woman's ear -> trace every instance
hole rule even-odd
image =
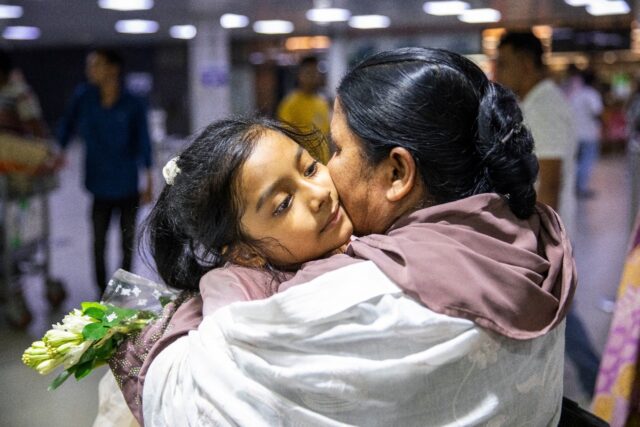
[[[264,267],[266,264],[266,259],[255,250],[248,245],[244,244],[239,244],[227,249],[228,259],[235,264],[247,267],[258,268]]]
[[[397,202],[402,200],[411,193],[416,184],[417,172],[417,167],[414,159],[410,152],[406,149],[401,147],[395,147],[390,151],[389,156],[386,160],[387,164],[388,178],[386,196],[387,200],[391,202]]]

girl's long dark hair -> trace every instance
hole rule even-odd
[[[271,130],[283,133],[304,146],[320,143],[318,133],[302,133],[293,128],[265,118],[235,118],[215,122],[206,127],[187,148],[180,153],[177,160],[179,171],[172,185],[165,186],[144,225],[142,241],[146,241],[158,273],[167,285],[179,289],[197,290],[200,278],[209,270],[224,265],[228,260],[228,254],[233,247],[241,243],[250,246],[258,253],[262,253],[261,242],[253,240],[243,232],[240,220],[243,210],[242,202],[238,192],[238,174],[242,166],[252,152],[256,143],[266,130]]]
[[[471,61],[457,54],[445,50],[422,48],[403,48],[373,55],[359,64],[344,77],[338,89],[338,98],[350,128],[363,142],[363,148],[369,164],[374,165],[386,157],[393,147],[404,147],[412,154],[428,191],[436,203],[445,203],[481,193],[494,192],[505,196],[512,211],[520,218],[526,218],[533,213],[536,199],[534,186],[538,171],[538,161],[533,153],[534,143],[530,132],[523,124],[522,113],[512,92],[497,84],[489,81],[482,70]]]

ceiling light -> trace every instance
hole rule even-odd
[[[584,6],[588,5],[594,1],[595,0],[564,0],[565,3],[571,6],[578,7]]]
[[[41,33],[40,29],[38,27],[26,26],[7,26],[3,31],[3,38],[10,40],[34,40],[39,38]]]
[[[460,21],[468,23],[491,23],[500,21],[501,17],[501,13],[497,10],[490,8],[482,8],[480,9],[471,9],[464,11],[461,15],[457,16]]]
[[[385,28],[389,27],[390,23],[390,19],[386,16],[382,15],[359,15],[357,16],[352,16],[349,21],[349,26],[353,28],[362,29],[366,29]]]
[[[247,16],[235,14],[228,13],[224,14],[220,17],[220,25],[224,28],[230,29],[233,28],[243,28],[249,25],[249,19]]]
[[[107,9],[122,11],[147,10],[152,9],[154,4],[153,0],[99,0],[98,4],[100,8]]]
[[[0,5],[0,19],[17,18],[21,17],[23,14],[23,8],[19,6],[5,5]]]
[[[311,21],[324,23],[331,22],[340,22],[347,21],[351,15],[350,11],[346,9],[336,8],[314,8],[316,9],[311,9],[306,12],[306,18]]]
[[[424,3],[423,8],[424,12],[428,14],[440,16],[453,15],[459,15],[470,7],[468,3],[463,1],[429,1]]]
[[[145,20],[134,19],[130,20],[121,20],[116,22],[115,27],[116,31],[121,33],[136,34],[145,34],[154,33],[158,30],[159,26],[157,22],[150,20]]]
[[[169,32],[171,37],[178,39],[191,39],[195,37],[197,33],[197,28],[193,25],[175,25],[170,28]]]
[[[294,27],[293,23],[289,21],[279,20],[262,20],[254,22],[253,27],[254,31],[258,33],[267,34],[285,34],[293,32]]]
[[[622,0],[600,0],[598,1],[593,1],[587,5],[586,9],[589,14],[596,16],[626,14],[630,12],[630,8],[626,1]]]

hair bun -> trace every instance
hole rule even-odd
[[[531,215],[535,206],[536,196],[534,186],[538,173],[538,162],[536,157],[533,153],[534,142],[530,132],[523,122],[522,114],[515,96],[511,91],[494,82],[487,85],[479,105],[477,124],[478,130],[478,137],[476,148],[484,166],[484,174],[493,190],[507,197],[511,209],[519,218],[525,218]]]

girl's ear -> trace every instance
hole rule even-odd
[[[255,250],[248,245],[244,244],[239,244],[232,247],[226,247],[224,252],[228,252],[228,259],[235,264],[242,266],[256,268],[260,268],[266,266],[266,259]]]

